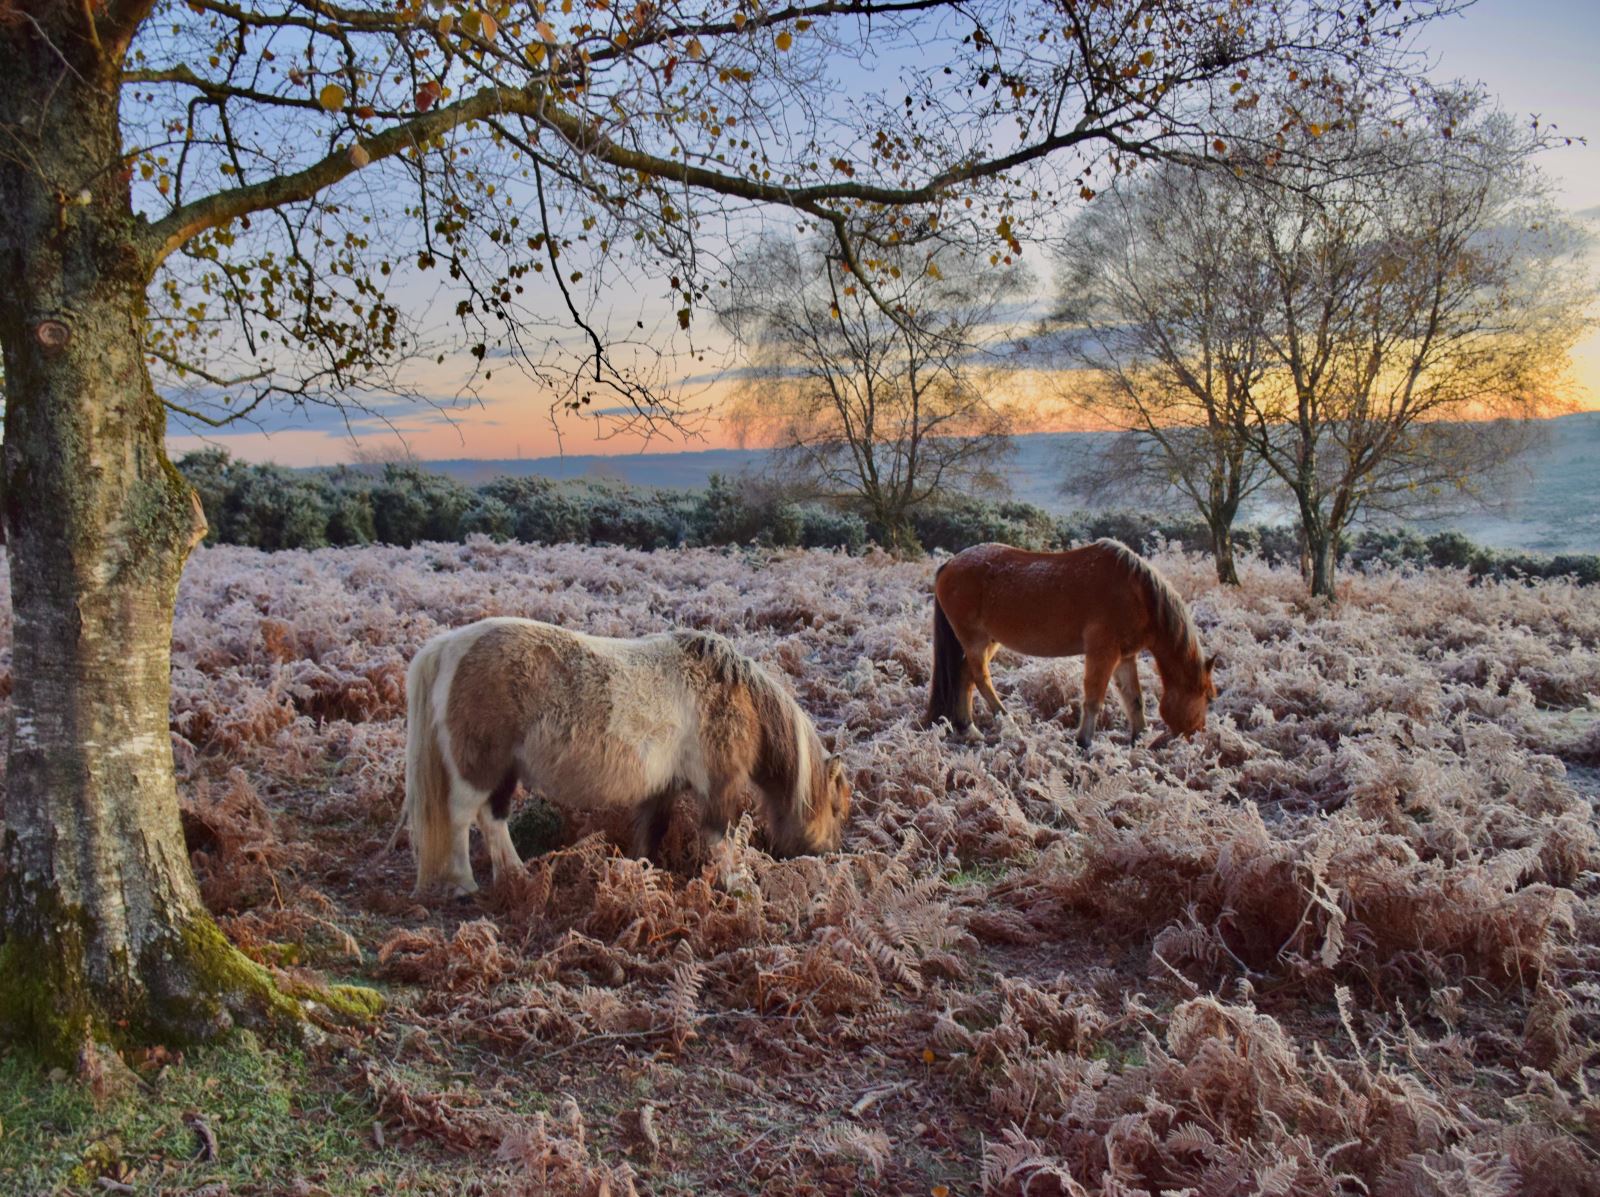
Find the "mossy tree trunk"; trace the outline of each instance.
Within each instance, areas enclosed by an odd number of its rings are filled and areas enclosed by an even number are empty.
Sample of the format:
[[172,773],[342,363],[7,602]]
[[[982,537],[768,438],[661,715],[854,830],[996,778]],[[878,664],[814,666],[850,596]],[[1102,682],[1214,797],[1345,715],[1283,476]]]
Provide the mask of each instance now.
[[70,1055],[89,1033],[100,1039],[153,1042],[208,1037],[243,1015],[255,1020],[296,1011],[264,973],[229,946],[201,905],[181,833],[169,732],[170,640],[177,586],[184,559],[206,529],[195,494],[163,454],[165,414],[146,369],[142,337],[144,298],[154,263],[132,211],[118,124],[120,58],[127,43],[109,23],[93,27],[87,6],[30,6],[37,18],[0,24],[0,100],[13,142],[0,157],[0,243],[6,286],[0,290],[0,340],[5,366],[4,518],[14,617],[10,742],[0,856],[0,1030],[56,1056]]

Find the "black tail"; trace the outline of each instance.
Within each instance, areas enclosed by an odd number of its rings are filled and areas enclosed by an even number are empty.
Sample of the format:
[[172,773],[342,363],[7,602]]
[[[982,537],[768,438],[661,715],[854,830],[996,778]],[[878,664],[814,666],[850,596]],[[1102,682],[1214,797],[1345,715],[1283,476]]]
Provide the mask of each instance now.
[[959,717],[956,709],[965,659],[964,650],[939,602],[936,592],[934,597],[933,656],[927,723],[931,725],[941,718],[949,720],[959,730],[964,730],[967,721]]

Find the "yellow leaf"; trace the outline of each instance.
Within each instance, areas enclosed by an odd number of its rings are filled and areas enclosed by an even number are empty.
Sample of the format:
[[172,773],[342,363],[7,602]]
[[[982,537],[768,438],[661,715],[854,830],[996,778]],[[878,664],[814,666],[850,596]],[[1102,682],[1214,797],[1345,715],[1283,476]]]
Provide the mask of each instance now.
[[358,170],[370,164],[371,159],[370,153],[358,143],[352,145],[347,153],[350,161]]
[[922,1058],[925,1063],[930,1064],[935,1062],[936,1056],[932,1049],[925,1047],[922,1052]]
[[1153,51],[1147,50],[1140,54],[1138,60],[1141,66],[1147,68],[1153,64],[1154,59],[1154,55]]
[[698,61],[704,58],[704,49],[702,44],[698,38],[691,38],[687,44],[685,50],[685,54],[692,60]]
[[437,25],[438,33],[442,36],[448,36],[451,32],[454,26],[455,18],[453,13],[446,13],[439,18]]
[[524,50],[524,55],[532,66],[538,67],[542,62],[546,54],[545,45],[534,43],[526,46]]
[[346,90],[338,84],[328,84],[321,89],[318,99],[322,108],[331,112],[339,111],[344,107],[346,100]]
[[934,1185],[930,1191],[930,1197],[949,1197],[950,1191],[948,1186],[944,1185]]
[[482,15],[474,10],[470,10],[462,16],[462,26],[464,34],[474,37],[479,36],[482,29]]
[[775,39],[775,45],[779,51],[788,51],[791,47],[793,39],[791,34],[786,30],[779,33]]
[[742,30],[747,22],[747,19],[741,11],[734,14],[733,21],[736,29]]
[[930,261],[927,266],[927,274],[932,278],[936,280],[941,280],[943,276],[936,264]]
[[486,13],[480,16],[481,36],[488,41],[494,41],[498,30],[498,23],[494,17]]
[[544,42],[548,44],[553,44],[557,42],[557,36],[551,26],[546,22],[542,20],[536,23],[535,27],[535,31],[538,37]]

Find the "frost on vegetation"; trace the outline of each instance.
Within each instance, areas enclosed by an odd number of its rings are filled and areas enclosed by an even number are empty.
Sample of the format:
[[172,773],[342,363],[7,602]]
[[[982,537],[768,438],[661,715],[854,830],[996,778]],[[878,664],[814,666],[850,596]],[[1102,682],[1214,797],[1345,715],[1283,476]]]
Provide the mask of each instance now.
[[[1207,560],[1168,552],[1157,561],[1191,602],[1223,690],[1204,736],[1157,753],[1128,746],[1119,726],[1083,756],[1073,744],[1082,662],[998,657],[994,675],[1013,719],[972,742],[916,726],[927,682],[930,564],[820,552],[637,551],[477,543],[266,554],[229,547],[200,550],[184,578],[175,630],[172,721],[192,850],[206,899],[245,950],[276,965],[347,969],[352,959],[405,988],[401,1060],[447,1059],[456,1044],[507,1062],[619,1043],[670,1055],[703,1052],[703,1070],[744,1095],[798,1062],[869,1051],[908,1062],[934,1091],[958,1085],[985,1109],[984,1183],[1001,1193],[1556,1194],[1596,1192],[1595,1045],[1600,1034],[1600,848],[1588,780],[1600,740],[1600,592],[1564,582],[1472,584],[1462,571],[1355,575],[1332,611],[1308,604],[1298,575],[1247,562],[1241,591],[1217,588]],[[855,777],[857,801],[843,854],[774,862],[745,823],[732,843],[739,883],[725,888],[680,827],[668,841],[668,870],[625,858],[612,846],[618,829],[569,818],[562,842],[456,922],[418,917],[403,854],[372,864],[401,799],[405,662],[436,631],[491,615],[519,615],[613,636],[692,626],[720,631],[785,678]],[[535,1191],[633,1192],[634,1172],[594,1148],[577,1107],[515,1115],[490,1092],[431,1092],[402,1067],[373,1064],[367,1080],[384,1117],[438,1141],[492,1153]],[[752,1185],[825,1166],[890,1178],[902,1146],[871,1123],[830,1119],[746,1161]],[[0,625],[0,696],[9,692],[9,625]]]

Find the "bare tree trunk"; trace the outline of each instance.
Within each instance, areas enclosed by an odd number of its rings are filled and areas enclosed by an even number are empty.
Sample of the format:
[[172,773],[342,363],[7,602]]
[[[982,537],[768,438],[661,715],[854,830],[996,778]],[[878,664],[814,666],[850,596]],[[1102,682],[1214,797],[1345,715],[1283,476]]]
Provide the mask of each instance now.
[[1239,586],[1240,581],[1236,566],[1231,524],[1215,523],[1211,526],[1212,548],[1217,575],[1220,582],[1226,585]]
[[78,54],[66,70],[29,23],[8,24],[0,38],[0,99],[11,114],[26,113],[31,144],[0,159],[0,243],[6,286],[0,292],[0,339],[5,363],[4,519],[15,616],[10,750],[0,847],[0,1030],[57,1057],[71,1055],[87,1036],[119,1042],[193,1040],[223,1031],[240,1015],[255,1021],[298,1013],[265,973],[230,946],[200,904],[180,828],[168,721],[170,637],[177,585],[185,557],[206,529],[196,496],[164,455],[165,413],[148,377],[141,340],[149,266],[122,172],[117,96],[97,44],[89,54],[80,13],[58,5],[63,27],[48,29],[54,47]]
[[1336,598],[1336,574],[1338,534],[1319,528],[1315,533],[1308,535],[1308,549],[1310,561],[1310,591],[1313,596],[1332,600]]

